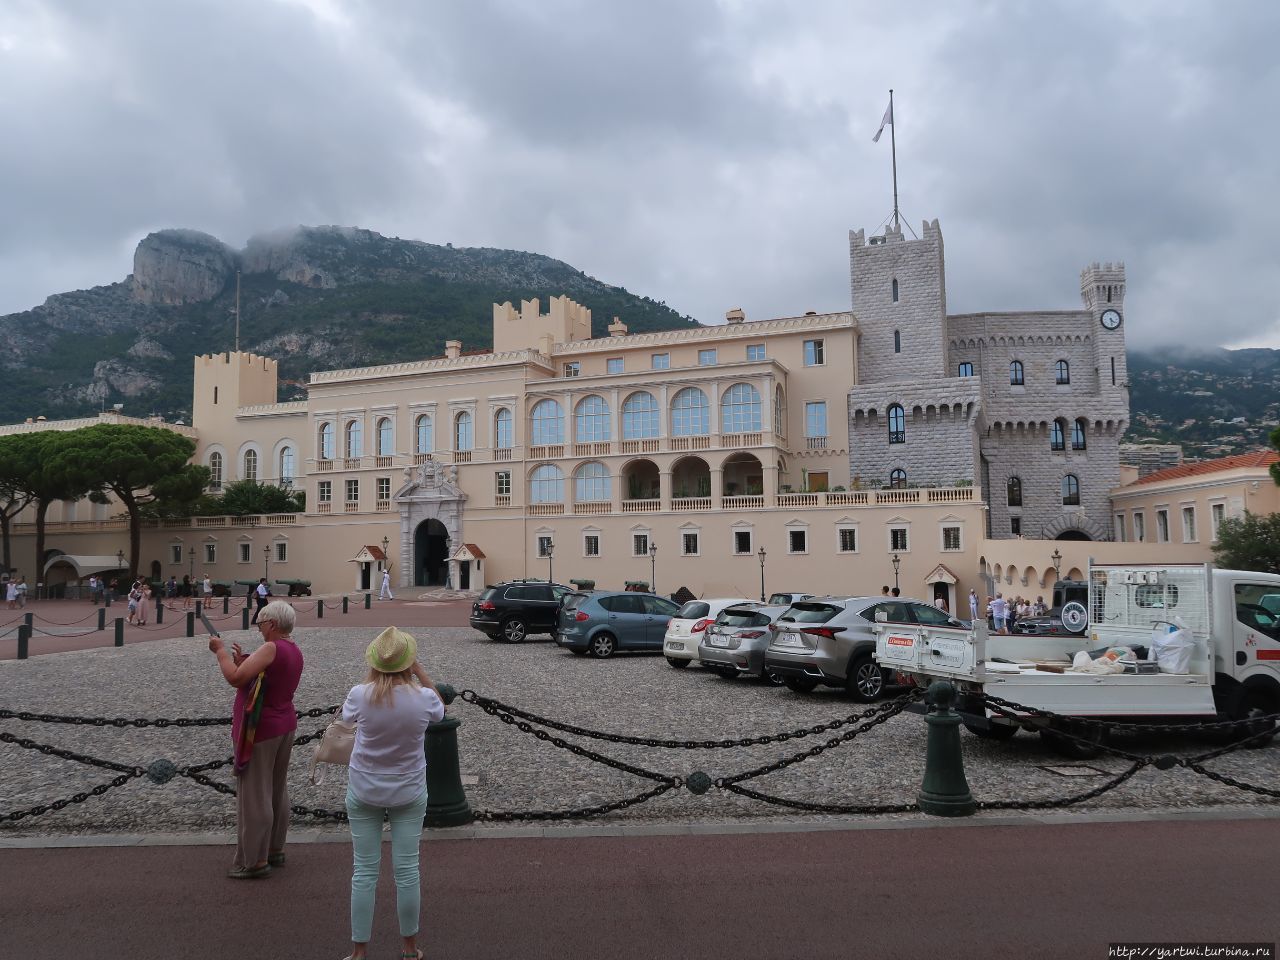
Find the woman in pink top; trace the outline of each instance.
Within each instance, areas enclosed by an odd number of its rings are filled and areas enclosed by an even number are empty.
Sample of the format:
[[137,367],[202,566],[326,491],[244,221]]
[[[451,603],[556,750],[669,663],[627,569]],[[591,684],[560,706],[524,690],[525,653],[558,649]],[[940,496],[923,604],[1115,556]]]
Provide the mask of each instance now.
[[[264,643],[247,657],[236,643],[229,654],[218,634],[208,641],[226,681],[237,689],[232,724],[232,738],[236,754],[238,838],[235,860],[228,876],[235,879],[249,879],[267,876],[272,868],[285,865],[284,847],[291,813],[287,788],[287,775],[297,723],[293,699],[303,668],[303,656],[291,638],[296,613],[290,604],[278,600],[263,607],[256,622]],[[260,673],[263,677],[260,713],[252,700]]]

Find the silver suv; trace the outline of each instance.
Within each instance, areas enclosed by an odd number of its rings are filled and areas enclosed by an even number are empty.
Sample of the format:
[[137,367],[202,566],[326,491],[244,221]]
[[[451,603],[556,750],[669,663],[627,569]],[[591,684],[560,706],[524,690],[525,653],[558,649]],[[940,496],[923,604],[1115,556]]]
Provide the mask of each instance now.
[[772,639],[765,654],[764,669],[782,678],[783,683],[794,692],[810,692],[819,685],[842,687],[855,701],[872,702],[880,697],[889,678],[874,659],[875,641],[873,626],[879,619],[892,623],[963,628],[962,624],[932,605],[916,600],[878,597],[822,597],[796,602],[772,627]]

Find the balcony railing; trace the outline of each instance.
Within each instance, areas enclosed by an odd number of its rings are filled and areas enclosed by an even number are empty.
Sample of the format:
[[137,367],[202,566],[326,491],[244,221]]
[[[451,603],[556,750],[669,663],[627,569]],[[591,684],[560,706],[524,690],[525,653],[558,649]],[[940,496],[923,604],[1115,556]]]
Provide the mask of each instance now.
[[391,504],[390,500],[377,500],[375,504],[375,510],[378,512],[389,512],[391,509]]
[[875,491],[876,503],[887,504],[901,504],[921,502],[923,492],[919,489],[888,489]]
[[620,445],[622,454],[647,453],[656,453],[660,451],[660,440],[656,438],[646,439],[623,440]]
[[360,469],[362,465],[362,458],[358,457],[348,457],[343,459],[343,469],[346,470]]
[[413,454],[413,465],[420,465],[432,458],[432,454],[428,452],[421,452]]
[[468,463],[472,462],[473,456],[473,450],[456,450],[452,452],[453,463]]
[[553,445],[543,445],[531,446],[529,449],[529,455],[531,459],[546,459],[563,458],[565,454],[565,447],[562,443]]
[[291,514],[270,514],[263,517],[265,525],[270,526],[295,525],[297,522],[297,514],[289,513]]
[[511,504],[511,496],[508,495],[499,494],[495,496],[495,506],[500,507],[509,507]]
[[528,511],[530,516],[556,516],[564,514],[564,503],[540,503],[530,505]]
[[393,466],[394,462],[394,456],[380,456],[375,457],[375,466],[379,468],[389,468]]
[[776,501],[778,507],[815,507],[819,505],[821,495],[817,493],[802,493],[798,494],[777,494]]
[[359,508],[360,506],[358,502],[353,502],[349,501],[344,503],[344,513],[355,513],[359,512]]
[[721,508],[728,510],[759,509],[764,507],[764,495],[744,495],[742,496],[729,496],[721,498]]
[[851,506],[866,505],[869,501],[870,493],[863,491],[856,491],[852,492],[830,492],[823,495],[828,506],[846,505]]
[[806,438],[806,449],[811,450],[815,450],[826,449],[827,445],[827,436],[811,436]]
[[332,507],[332,502],[322,502],[317,504],[317,512],[321,514],[327,514],[331,513]]
[[661,499],[636,499],[634,500],[625,500],[621,501],[621,505],[622,513],[638,513],[659,512],[661,509]]
[[316,468],[318,472],[325,472],[332,471],[333,467],[333,461],[329,459],[320,459],[316,461]]
[[493,450],[493,455],[495,460],[512,460],[512,449],[499,447]]
[[722,434],[720,438],[720,446],[725,447],[737,448],[759,446],[763,445],[763,434],[759,432],[749,432],[747,433],[732,433]]
[[612,443],[605,441],[597,441],[586,443],[574,443],[572,448],[574,457],[583,457],[606,456],[612,454]]
[[672,437],[669,441],[669,449],[674,452],[693,450],[707,450],[711,448],[711,438],[708,434],[699,436],[692,436]]
[[574,515],[586,516],[607,515],[611,513],[612,509],[612,504],[607,501],[602,502],[582,502],[573,504],[573,511]]
[[936,503],[969,502],[975,501],[974,488],[970,487],[942,488],[926,488],[927,502]]
[[689,510],[710,510],[712,501],[711,497],[684,497],[682,498],[673,498],[672,503],[672,510],[682,511]]

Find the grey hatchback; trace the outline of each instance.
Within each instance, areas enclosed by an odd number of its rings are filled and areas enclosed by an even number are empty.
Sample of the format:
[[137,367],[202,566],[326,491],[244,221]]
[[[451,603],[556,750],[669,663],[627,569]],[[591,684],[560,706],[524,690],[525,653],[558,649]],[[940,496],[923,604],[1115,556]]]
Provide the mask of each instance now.
[[629,591],[613,592],[595,591],[588,593],[572,593],[565,597],[560,610],[554,642],[578,655],[588,653],[599,658],[608,658],[619,650],[661,650],[668,623],[680,610],[680,605],[658,595]]
[[698,648],[698,656],[705,666],[727,679],[743,674],[755,676],[775,685],[783,683],[781,678],[767,671],[764,664],[765,653],[771,638],[770,626],[789,609],[789,605],[765,605],[753,602],[735,604],[721,611],[716,620],[707,630]]

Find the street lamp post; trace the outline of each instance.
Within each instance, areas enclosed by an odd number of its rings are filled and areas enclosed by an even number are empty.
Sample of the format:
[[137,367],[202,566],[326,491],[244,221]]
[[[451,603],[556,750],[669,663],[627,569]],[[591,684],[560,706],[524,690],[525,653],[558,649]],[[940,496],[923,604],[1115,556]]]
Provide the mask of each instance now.
[[656,554],[658,549],[656,543],[651,540],[648,551],[651,559],[651,571],[650,590],[656,594]]
[[554,583],[553,572],[553,563],[554,541],[548,541],[546,551],[546,555],[548,562],[548,583]]
[[766,551],[762,545],[758,551],[758,555],[760,566],[760,601],[765,603],[765,573]]
[[264,579],[269,580],[270,544],[264,546]]
[[387,553],[389,546],[389,538],[385,536],[382,538],[383,560],[383,571],[389,571],[390,565]]
[[194,546],[189,548],[189,582],[194,582],[194,560],[196,553]]
[[1062,558],[1061,552],[1056,547],[1051,556],[1055,573],[1055,581],[1060,580],[1060,565]]
[[117,570],[125,570],[124,561],[124,550],[117,550]]
[[893,566],[894,574],[894,586],[895,592],[899,591],[899,572],[901,561],[899,554],[894,553],[891,558],[891,562]]

